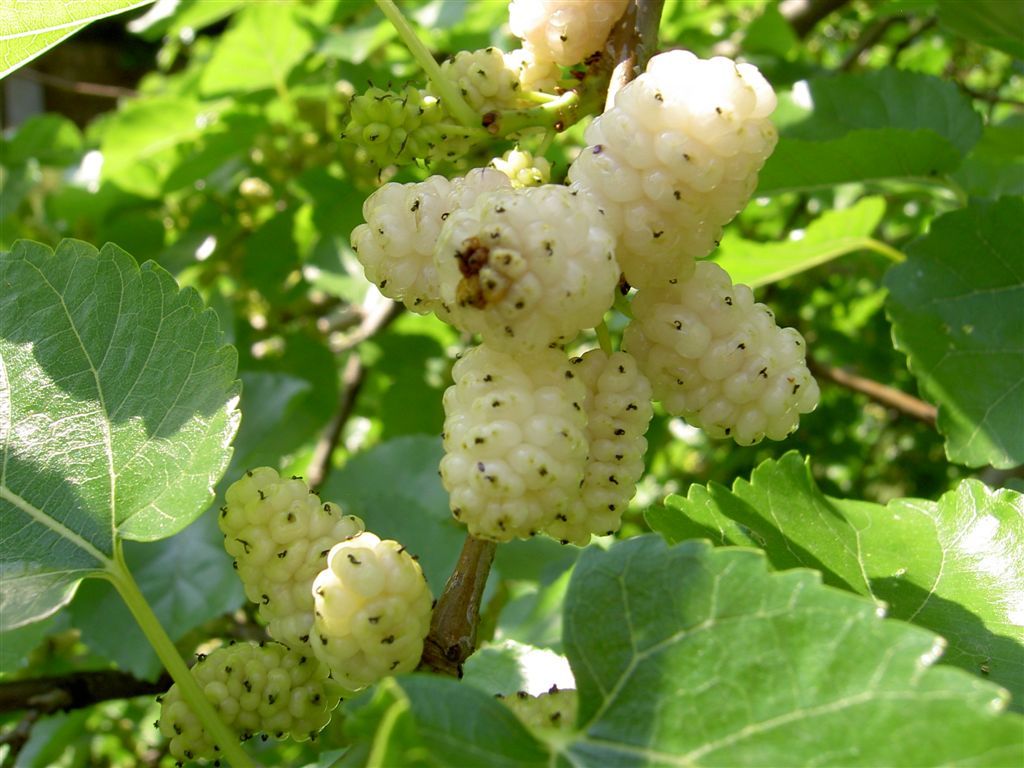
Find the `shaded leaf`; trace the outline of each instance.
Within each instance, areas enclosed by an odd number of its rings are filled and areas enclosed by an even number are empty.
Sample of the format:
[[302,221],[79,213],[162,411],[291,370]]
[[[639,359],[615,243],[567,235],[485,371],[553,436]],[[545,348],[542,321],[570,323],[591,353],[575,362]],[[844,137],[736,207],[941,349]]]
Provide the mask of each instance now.
[[1024,195],[1024,120],[1017,119],[999,124],[986,126],[982,138],[967,156],[954,178],[971,196],[994,198],[1006,195]]
[[439,437],[407,436],[387,441],[350,459],[346,465],[329,476],[321,491],[322,499],[340,502],[347,513],[359,516],[379,536],[403,542],[419,559],[433,592],[439,594],[458,557],[465,535],[465,528],[451,517],[447,497],[438,475],[438,468],[443,452]]
[[1019,226],[1024,217],[1024,199],[1005,198],[993,203],[978,200],[968,207],[935,219],[928,234],[911,244],[907,261],[890,269],[884,282],[891,294],[885,307],[892,321],[895,346],[907,355],[909,369],[917,377],[923,395],[938,406],[937,426],[946,438],[946,454],[953,461],[970,466],[1012,467],[1024,462],[1024,259]]
[[1024,747],[1024,719],[1000,712],[1004,695],[997,687],[949,667],[931,667],[943,645],[934,635],[911,625],[881,618],[873,602],[822,586],[815,573],[803,570],[770,573],[761,553],[711,549],[706,542],[686,542],[670,549],[660,538],[647,536],[617,543],[610,551],[587,550],[578,564],[566,602],[564,643],[578,684],[580,737],[563,753],[573,764],[590,766],[777,765],[998,765],[1015,763]]
[[1019,59],[1024,59],[1024,3],[1001,0],[972,0],[972,2],[938,2],[938,19],[943,26],[957,34],[985,45],[999,49]]
[[6,165],[11,166],[24,163],[33,158],[43,165],[65,166],[73,163],[82,152],[82,136],[77,126],[68,119],[56,114],[44,114],[31,117],[19,126],[16,135],[3,147],[2,162]]
[[840,256],[862,250],[877,250],[884,247],[870,236],[880,222],[885,212],[885,200],[880,197],[864,197],[848,209],[828,211],[809,224],[800,240],[764,243],[745,240],[732,230],[724,236],[721,246],[716,252],[715,261],[728,271],[734,282],[758,288],[820,265]]
[[150,261],[139,267],[127,253],[108,243],[100,252],[80,241],[64,241],[55,252],[40,244],[20,240],[10,252],[0,254],[0,450],[0,564],[3,582],[2,615],[4,629],[47,616],[68,600],[80,578],[110,568],[117,537],[145,541],[164,538],[186,527],[212,500],[212,488],[228,463],[231,441],[238,424],[234,349],[222,345],[217,320],[192,290],[179,290],[172,277]]
[[804,121],[790,123],[783,129],[779,144],[760,174],[758,191],[762,194],[850,182],[891,178],[938,177],[953,172],[981,135],[981,120],[968,99],[953,84],[935,77],[892,69],[859,74],[845,74],[810,80],[808,87],[813,109]]
[[717,484],[691,486],[687,497],[669,496],[665,509],[650,509],[647,520],[670,542],[706,537],[717,545],[761,546],[774,567],[781,570],[806,566],[821,571],[825,583],[886,602],[890,616],[917,624],[943,636],[950,644],[942,661],[992,679],[1012,692],[1015,708],[1024,709],[1024,618],[1020,613],[1019,596],[1024,593],[1024,497],[1010,490],[992,491],[977,481],[965,481],[937,502],[900,498],[886,506],[825,496],[816,486],[806,463],[792,451],[778,461],[764,461],[748,481],[739,478],[731,491]]

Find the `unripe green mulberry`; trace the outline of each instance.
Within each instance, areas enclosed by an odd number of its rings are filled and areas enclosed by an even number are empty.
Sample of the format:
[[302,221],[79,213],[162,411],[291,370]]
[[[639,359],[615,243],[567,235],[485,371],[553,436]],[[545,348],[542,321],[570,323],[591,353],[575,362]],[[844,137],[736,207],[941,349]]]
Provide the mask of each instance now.
[[430,625],[432,598],[419,564],[397,541],[380,539],[372,533],[364,532],[332,548],[327,559],[327,566],[314,580],[315,622],[311,644],[317,656],[330,667],[333,677],[348,689],[357,690],[373,684],[387,676],[412,671],[418,664]]
[[630,353],[620,351],[608,356],[598,348],[572,361],[573,371],[587,388],[586,400],[588,457],[579,500],[545,528],[545,533],[565,543],[588,544],[591,534],[608,535],[619,529],[622,516],[635,493],[636,483],[643,474],[647,443],[644,437],[653,414],[651,386]]
[[[192,675],[225,724],[244,740],[258,734],[303,741],[314,737],[329,721],[342,693],[341,687],[329,677],[329,670],[306,651],[293,651],[280,644],[248,642],[222,646],[200,660],[191,670]],[[181,694],[179,686],[175,683],[162,698],[159,726],[162,734],[169,739],[169,753],[179,761],[217,759],[219,751]]]
[[454,160],[465,154],[473,145],[471,132],[454,120],[436,97],[423,90],[409,85],[399,92],[389,91],[373,87],[353,98],[350,107],[349,120],[341,136],[365,150],[370,161],[380,167],[408,164],[418,161]]
[[440,466],[442,481],[449,494],[453,515],[467,526],[472,536],[498,541],[534,536],[575,504],[583,478],[587,446],[586,441],[585,388],[572,371],[563,352],[549,349],[510,356],[482,344],[466,353],[453,367],[454,384],[445,393],[444,457]]
[[226,550],[233,556],[248,598],[259,605],[259,614],[267,623],[267,632],[275,639],[295,649],[307,641],[312,623],[313,600],[310,589],[314,578],[324,566],[327,553],[333,545],[362,531],[364,527],[360,518],[344,515],[338,504],[321,502],[304,481],[298,478],[284,479],[272,468],[262,467],[249,472],[228,489],[219,520]]

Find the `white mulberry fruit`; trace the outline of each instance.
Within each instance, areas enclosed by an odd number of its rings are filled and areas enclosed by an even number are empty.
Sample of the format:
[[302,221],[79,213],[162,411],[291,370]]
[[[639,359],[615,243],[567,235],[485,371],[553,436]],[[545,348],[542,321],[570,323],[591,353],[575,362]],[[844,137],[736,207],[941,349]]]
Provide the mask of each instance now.
[[381,539],[372,533],[365,532],[333,547],[327,559],[327,566],[314,580],[315,612],[314,635],[311,643],[315,653],[331,669],[333,678],[348,689],[359,690],[391,675],[412,671],[418,664],[430,626],[432,598],[419,564],[397,541]]
[[561,68],[553,61],[538,54],[534,48],[528,46],[523,48],[516,49],[505,54],[506,67],[516,73],[520,87],[520,92],[524,93],[532,91],[553,92],[562,76]]
[[479,538],[502,541],[533,536],[575,504],[583,478],[587,449],[586,438],[585,387],[576,377],[564,353],[554,349],[512,356],[483,345],[470,350],[453,367],[454,384],[445,393],[444,452],[440,467],[442,482],[449,494],[453,515],[468,526],[469,533]]
[[490,168],[471,170],[466,176],[449,180],[437,174],[420,183],[387,183],[367,198],[363,205],[365,223],[353,229],[351,241],[368,279],[376,285],[383,295],[403,302],[412,311],[420,314],[435,311],[444,316],[433,256],[440,229],[452,211],[471,205],[481,193],[511,187],[511,182],[505,174]]
[[[312,738],[329,722],[332,712],[340,701],[342,689],[329,675],[329,670],[309,654],[308,648],[303,652],[288,649],[281,644],[248,642],[222,646],[198,661],[191,669],[192,675],[225,724],[243,740],[259,734],[302,741]],[[169,753],[179,761],[217,759],[219,751],[203,727],[202,723],[182,696],[178,685],[174,684],[161,698],[160,731],[169,741]]]
[[765,437],[779,441],[796,429],[800,415],[812,411],[817,405],[820,390],[805,364],[805,341],[794,328],[779,328],[770,309],[754,301],[752,291],[743,284],[733,285],[727,273],[714,262],[699,262],[691,278],[663,288],[639,290],[632,303],[634,318],[625,331],[622,345],[632,353],[651,382],[656,397],[670,414],[683,417],[715,438],[730,437],[742,445],[753,445]]
[[547,185],[539,187],[500,190],[480,196],[471,208],[454,211],[443,227],[434,253],[442,301],[450,310],[449,322],[466,332],[479,333],[485,343],[506,351],[527,351],[569,341],[583,328],[597,325],[613,301],[619,270],[614,258],[613,241],[599,212],[584,196],[577,196],[564,186]]
[[259,614],[267,623],[267,630],[271,637],[293,648],[297,648],[307,642],[313,618],[313,600],[310,590],[313,580],[323,567],[327,553],[336,543],[360,533],[364,527],[361,519],[343,513],[341,507],[333,503],[322,503],[302,479],[282,479],[273,468],[263,467],[251,471],[229,487],[219,518],[225,549],[234,559],[248,598],[259,606]]
[[621,524],[621,517],[635,493],[636,483],[643,474],[647,443],[644,437],[653,414],[651,386],[631,354],[621,351],[608,356],[598,348],[572,360],[572,370],[587,388],[586,400],[588,457],[579,500],[544,529],[546,534],[565,543],[572,542],[582,546],[589,542],[591,534],[606,535],[616,532]]
[[775,94],[756,68],[720,57],[703,60],[686,51],[671,51],[652,57],[645,72],[618,91],[613,107],[594,120],[584,134],[588,145],[568,170],[573,188],[592,193],[617,237],[617,257],[629,284],[639,288],[664,285],[691,272],[694,260],[707,256],[718,244],[724,227],[745,205],[757,184],[757,174],[777,142],[777,132],[769,118],[776,104]]
[[461,51],[441,65],[443,75],[458,87],[462,95],[471,108],[480,113],[517,107],[521,86],[517,68],[507,63],[504,52],[494,47],[471,51]]
[[589,0],[585,3],[578,0],[513,0],[509,5],[509,26],[512,34],[524,41],[525,46],[534,49],[538,58],[552,61],[562,66],[570,66],[581,62],[590,54],[603,48],[606,39],[614,24],[623,14],[630,0]]

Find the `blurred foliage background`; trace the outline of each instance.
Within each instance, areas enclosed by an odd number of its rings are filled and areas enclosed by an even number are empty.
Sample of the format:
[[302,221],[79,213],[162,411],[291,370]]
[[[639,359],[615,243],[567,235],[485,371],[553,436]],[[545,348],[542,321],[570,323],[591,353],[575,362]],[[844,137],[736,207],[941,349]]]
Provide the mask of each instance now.
[[[454,356],[467,341],[436,319],[397,313],[364,281],[347,241],[367,195],[383,181],[459,173],[513,146],[501,141],[454,164],[376,170],[340,134],[351,97],[368,86],[423,79],[416,64],[371,0],[264,2],[181,0],[99,22],[4,81],[5,128],[0,149],[0,249],[23,237],[54,245],[63,238],[116,243],[141,260],[152,259],[202,295],[239,351],[243,421],[227,483],[246,467],[267,464],[314,479],[382,536],[399,537],[419,554],[436,594],[451,568],[462,539],[436,476],[442,420],[441,398]],[[891,340],[882,276],[896,253],[967,198],[1024,193],[1024,70],[1013,40],[1000,45],[954,3],[881,1],[778,3],[760,1],[666,0],[660,45],[743,58],[759,66],[781,97],[777,116],[784,138],[814,117],[808,82],[892,68],[941,78],[983,117],[982,135],[955,172],[836,183],[809,189],[763,188],[730,228],[721,258],[755,254],[762,245],[800,243],[828,213],[881,247],[849,247],[836,259],[758,288],[780,322],[804,333],[816,371],[840,369],[914,397],[917,385]],[[947,462],[935,426],[822,376],[822,403],[789,440],[747,448],[711,441],[679,420],[657,415],[649,434],[648,472],[621,536],[646,530],[642,511],[694,483],[732,483],[763,461],[796,450],[809,457],[815,478],[826,493],[881,502],[902,496],[936,498],[962,477],[978,476],[995,486],[1019,481],[1003,470],[975,471]],[[187,654],[212,637],[258,637],[210,515],[183,533],[159,544],[129,546],[129,559],[162,620]],[[159,663],[108,585],[87,581],[66,613],[3,637],[0,671],[13,680],[115,665],[143,679],[160,675]],[[558,604],[577,549],[540,541],[501,547],[484,626],[497,644],[468,667],[469,680],[499,677],[518,653],[516,643],[559,650]],[[98,704],[34,722],[17,766],[164,765],[151,697]],[[491,44],[510,50],[504,1],[433,0],[401,3],[438,59]],[[345,744],[339,717],[316,745],[262,745],[270,764],[323,763]],[[561,134],[548,152],[559,180],[581,142],[581,124]],[[24,93],[45,101],[34,115]],[[527,135],[522,145],[535,148],[542,138]],[[824,261],[832,240],[812,253]]]

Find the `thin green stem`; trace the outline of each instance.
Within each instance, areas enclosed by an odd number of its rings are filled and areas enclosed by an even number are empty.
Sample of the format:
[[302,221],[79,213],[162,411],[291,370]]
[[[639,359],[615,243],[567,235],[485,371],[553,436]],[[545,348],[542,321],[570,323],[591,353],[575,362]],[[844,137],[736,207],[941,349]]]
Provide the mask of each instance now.
[[606,355],[611,356],[614,352],[614,350],[609,330],[603,319],[594,329],[601,349]]
[[204,728],[218,746],[225,761],[234,768],[256,768],[254,764],[239,744],[238,735],[232,732],[219,717],[213,705],[206,697],[148,603],[128,569],[119,545],[115,552],[115,563],[105,574],[115,587],[163,664],[181,691],[183,698],[202,723]]
[[881,241],[871,238],[865,238],[864,247],[882,255],[896,263],[900,263],[906,260],[906,255],[901,251],[892,247]]
[[596,111],[602,103],[602,94],[595,90],[571,90],[554,100],[535,107],[503,111],[492,113],[495,119],[487,128],[493,135],[508,136],[536,126],[560,132],[586,115]]
[[465,127],[478,127],[482,117],[468,105],[457,88],[445,78],[439,65],[404,16],[393,0],[375,0],[381,11],[394,27],[405,45],[429,78],[446,109]]

